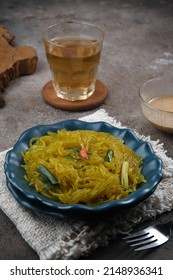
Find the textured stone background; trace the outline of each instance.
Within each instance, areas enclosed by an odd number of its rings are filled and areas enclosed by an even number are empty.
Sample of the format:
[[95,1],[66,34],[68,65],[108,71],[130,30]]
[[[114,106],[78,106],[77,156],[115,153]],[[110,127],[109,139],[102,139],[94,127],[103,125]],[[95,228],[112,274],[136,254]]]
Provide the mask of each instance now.
[[[15,36],[15,45],[30,45],[36,48],[38,52],[38,66],[35,75],[18,78],[11,82],[5,92],[6,106],[0,110],[0,152],[12,146],[24,130],[36,124],[57,122],[61,120],[78,118],[95,111],[77,113],[67,112],[55,109],[46,104],[42,98],[41,91],[46,82],[51,79],[49,69],[46,61],[42,39],[42,32],[43,28],[62,20],[72,19],[90,22],[102,28],[105,32],[105,37],[98,77],[108,86],[109,95],[105,102],[100,108],[104,108],[110,115],[120,121],[124,125],[136,130],[141,134],[150,135],[153,140],[159,139],[163,142],[169,156],[173,156],[173,149],[172,144],[173,136],[157,130],[142,116],[138,95],[140,86],[147,80],[156,76],[172,73],[173,67],[173,2],[165,0],[138,0],[104,0],[100,1],[94,0],[67,0],[59,1],[51,0],[47,1],[35,0],[22,1],[18,0],[0,0],[0,25],[5,25]],[[0,234],[0,259],[20,259],[37,258],[36,254],[30,249],[5,215],[1,211],[0,216],[1,221]],[[159,259],[168,259],[173,258],[173,250],[167,249],[173,247],[173,240],[163,247],[150,253],[136,254],[122,251],[122,242],[113,242],[108,248],[100,249],[88,258],[105,259],[135,259],[140,258]]]

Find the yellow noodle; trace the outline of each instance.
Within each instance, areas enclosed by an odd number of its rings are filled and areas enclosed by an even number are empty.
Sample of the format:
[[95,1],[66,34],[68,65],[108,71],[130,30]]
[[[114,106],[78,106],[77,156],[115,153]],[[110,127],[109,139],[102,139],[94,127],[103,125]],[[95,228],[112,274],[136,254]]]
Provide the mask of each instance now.
[[[55,133],[50,132],[46,135],[41,137],[22,155],[25,163],[24,168],[26,172],[26,176],[27,180],[31,186],[35,187],[38,192],[51,199],[59,201],[66,204],[80,203],[90,205],[98,205],[110,200],[116,200],[126,197],[130,193],[135,191],[138,184],[145,181],[145,179],[141,173],[142,159],[140,156],[135,155],[135,153],[124,144],[122,140],[108,133],[102,132],[96,132],[88,130],[84,130],[68,131],[63,129]],[[46,189],[38,171],[39,164],[45,166],[53,175],[59,183],[49,189]],[[128,162],[129,169],[128,174],[128,188],[121,184],[121,173],[123,162]],[[108,150],[113,150],[113,156],[110,162],[105,161],[105,157]],[[81,149],[87,149],[87,154],[88,158],[84,158],[80,156],[79,151]],[[73,147],[78,148],[76,152]]]

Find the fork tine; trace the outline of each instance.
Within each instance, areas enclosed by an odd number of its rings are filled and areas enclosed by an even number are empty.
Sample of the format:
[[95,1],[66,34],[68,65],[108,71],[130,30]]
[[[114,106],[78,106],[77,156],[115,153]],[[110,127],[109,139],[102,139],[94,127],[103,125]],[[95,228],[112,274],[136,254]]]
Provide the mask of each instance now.
[[154,236],[151,236],[151,237],[141,241],[142,242],[139,242],[131,244],[129,245],[132,247],[138,246],[146,244],[146,245],[157,241],[157,237],[156,239]]
[[152,235],[153,236],[149,236],[149,234],[145,234],[147,235],[143,235],[139,237],[135,238],[131,238],[126,240],[126,243],[132,243],[140,241],[148,240],[154,236]]
[[137,232],[133,234],[129,234],[129,235],[122,238],[123,239],[132,247],[134,248],[134,251],[138,251],[153,248],[159,246],[169,240],[169,239],[171,235],[171,226],[173,222],[173,221],[170,221],[170,222],[163,224],[157,224],[153,226],[151,226],[141,231]]
[[131,239],[137,237],[138,237],[142,236],[140,237],[145,236],[149,233],[145,230],[142,230],[135,233],[131,234],[130,234],[122,238],[124,240]]
[[[129,245],[132,247],[138,246],[140,247],[135,248],[134,251],[138,251],[148,249],[159,246],[162,244],[163,244],[168,241],[169,237],[157,233],[157,237],[158,238],[154,237],[154,235],[150,237],[145,239],[145,240],[134,244],[134,243]],[[140,246],[140,245],[144,245],[145,246]]]
[[157,247],[163,244],[164,243],[160,244],[158,241],[157,243],[157,239],[155,243],[154,241],[149,244],[145,245],[146,246],[141,246],[137,248],[134,249],[134,251],[137,251],[149,249],[155,247]]

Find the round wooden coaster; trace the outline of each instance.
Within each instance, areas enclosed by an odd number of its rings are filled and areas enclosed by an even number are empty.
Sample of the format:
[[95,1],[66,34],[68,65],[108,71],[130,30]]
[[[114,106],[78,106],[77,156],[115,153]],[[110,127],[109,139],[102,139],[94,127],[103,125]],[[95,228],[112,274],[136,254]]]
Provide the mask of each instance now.
[[90,110],[99,106],[103,103],[106,98],[108,94],[108,92],[107,88],[101,81],[97,80],[96,79],[96,84],[94,93],[87,100],[75,101],[68,101],[64,99],[57,97],[55,90],[54,90],[52,81],[50,81],[43,87],[42,91],[42,95],[44,99],[47,103],[53,107],[64,110],[73,111],[83,111]]

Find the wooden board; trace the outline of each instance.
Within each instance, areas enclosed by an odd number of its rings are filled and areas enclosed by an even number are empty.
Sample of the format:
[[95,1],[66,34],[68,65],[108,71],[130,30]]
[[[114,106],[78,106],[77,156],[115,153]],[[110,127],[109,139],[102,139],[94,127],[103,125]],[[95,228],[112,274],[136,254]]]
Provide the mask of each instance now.
[[20,76],[25,75],[29,75],[34,73],[36,69],[37,63],[38,58],[36,49],[30,46],[21,46],[13,47],[14,39],[14,35],[8,31],[5,27],[1,26],[0,27],[0,107],[3,107],[5,104],[4,97],[3,93],[5,89],[9,84],[10,81]]

